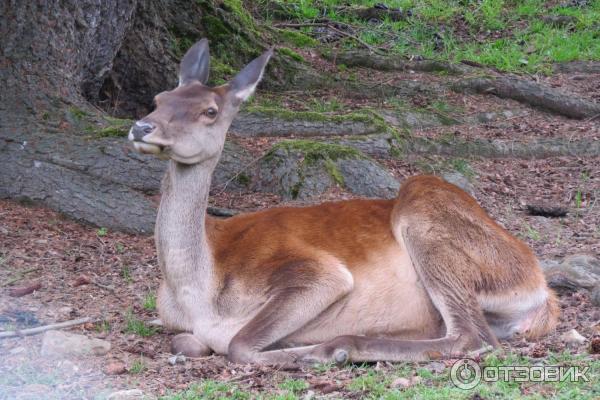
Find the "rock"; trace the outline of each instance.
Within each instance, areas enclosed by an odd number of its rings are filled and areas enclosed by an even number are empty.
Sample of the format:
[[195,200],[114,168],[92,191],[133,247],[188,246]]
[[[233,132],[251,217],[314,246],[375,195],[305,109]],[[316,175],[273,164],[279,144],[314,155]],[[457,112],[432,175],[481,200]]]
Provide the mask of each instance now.
[[410,380],[406,378],[401,377],[396,379],[391,383],[391,387],[394,388],[407,388],[411,386],[411,382]]
[[595,337],[591,340],[589,352],[592,354],[600,354],[600,337]]
[[145,399],[144,394],[141,390],[137,389],[131,389],[127,390],[123,390],[112,393],[108,395],[107,400],[140,400]]
[[83,335],[59,331],[52,331],[46,331],[42,339],[41,355],[45,356],[56,357],[61,357],[73,355],[104,355],[110,350],[111,346],[110,342],[100,339],[89,338]]
[[108,375],[119,375],[124,373],[127,371],[125,363],[124,363],[120,361],[113,361],[108,364],[105,369],[105,373]]
[[600,307],[600,285],[598,285],[592,289],[590,297],[591,299],[592,304],[597,307]]
[[343,186],[351,192],[362,196],[382,198],[392,198],[396,196],[400,185],[396,179],[382,166],[370,159],[358,159],[354,160],[340,160],[337,164],[343,179]]
[[475,196],[476,191],[474,186],[469,180],[469,179],[462,174],[458,172],[448,172],[443,174],[442,173],[442,178],[448,182],[460,188],[472,196]]
[[578,345],[583,344],[586,340],[586,338],[584,337],[578,332],[574,329],[572,329],[562,335],[561,336],[561,340],[567,344],[572,345]]
[[177,363],[181,363],[181,364],[185,363],[186,359],[187,358],[183,355],[180,354],[169,357],[168,361],[170,365],[176,365]]
[[446,368],[444,363],[435,361],[434,362],[430,362],[427,366],[427,369],[436,374],[440,374],[444,372],[445,368]]
[[574,255],[566,258],[561,264],[557,265],[554,263],[541,263],[549,286],[556,289],[571,291],[575,291],[582,288],[587,289],[592,289],[600,284],[600,261],[592,256],[588,255]]
[[258,191],[276,193],[287,199],[297,199],[304,200],[316,197],[335,185],[340,185],[351,192],[362,196],[390,198],[396,196],[399,185],[389,172],[375,161],[353,148],[337,144],[308,141],[293,140],[278,143],[259,163],[259,178],[255,188]]
[[534,203],[526,205],[528,213],[535,216],[552,217],[562,217],[566,216],[568,211],[566,207],[562,206],[543,203]]

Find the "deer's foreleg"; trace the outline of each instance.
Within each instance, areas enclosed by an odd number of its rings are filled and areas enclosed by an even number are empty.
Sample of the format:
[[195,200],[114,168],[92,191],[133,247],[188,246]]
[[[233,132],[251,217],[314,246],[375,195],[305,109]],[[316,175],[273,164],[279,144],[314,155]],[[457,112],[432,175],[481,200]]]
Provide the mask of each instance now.
[[324,257],[320,260],[298,261],[288,262],[275,272],[270,283],[270,298],[254,318],[239,331],[231,340],[228,351],[228,357],[231,361],[242,363],[283,364],[293,362],[302,358],[316,346],[264,351],[269,347],[305,326],[331,305],[349,293],[353,287],[353,277],[341,262],[331,257]]

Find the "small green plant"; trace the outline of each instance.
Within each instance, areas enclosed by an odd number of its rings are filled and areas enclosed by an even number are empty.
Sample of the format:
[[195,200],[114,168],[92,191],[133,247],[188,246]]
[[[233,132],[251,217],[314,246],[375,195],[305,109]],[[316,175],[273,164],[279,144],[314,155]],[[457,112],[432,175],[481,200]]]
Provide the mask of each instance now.
[[153,335],[156,333],[156,329],[147,325],[136,317],[130,309],[125,315],[125,319],[126,325],[125,331],[129,333],[133,333],[143,337],[148,337]]
[[303,380],[297,379],[287,379],[278,385],[280,389],[286,390],[292,393],[297,393],[302,391],[308,388],[309,386],[307,382]]
[[100,332],[109,333],[111,330],[110,322],[106,320],[103,320],[96,324],[96,331]]
[[108,231],[107,228],[103,227],[100,227],[96,232],[98,236],[102,237],[107,235]]
[[525,236],[532,240],[537,241],[539,241],[541,238],[539,231],[538,231],[527,223],[525,222],[523,225],[525,232],[524,231]]
[[155,311],[156,309],[156,296],[153,292],[149,292],[145,295],[143,303],[143,308],[149,311]]
[[126,282],[131,283],[133,280],[129,266],[125,265],[124,264],[121,270],[121,276]]
[[456,159],[451,160],[451,165],[454,170],[460,173],[469,179],[473,178],[475,175],[475,173],[468,161],[463,159],[458,158]]
[[119,253],[123,253],[125,249],[124,245],[122,243],[118,242],[115,245],[115,250]]
[[129,369],[129,373],[132,374],[140,374],[145,371],[147,367],[146,366],[142,358],[139,359],[135,360],[134,360],[131,365]]

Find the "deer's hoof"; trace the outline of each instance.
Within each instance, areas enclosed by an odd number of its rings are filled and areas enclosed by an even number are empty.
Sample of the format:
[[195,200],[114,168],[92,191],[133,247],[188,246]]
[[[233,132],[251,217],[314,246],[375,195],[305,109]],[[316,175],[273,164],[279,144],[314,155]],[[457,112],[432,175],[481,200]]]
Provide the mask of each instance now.
[[343,364],[347,362],[349,357],[348,351],[344,349],[336,349],[333,354],[335,362],[339,364]]
[[209,347],[204,344],[199,340],[193,334],[187,333],[177,334],[172,340],[171,343],[171,352],[174,354],[181,354],[187,357],[193,358],[198,357],[202,357],[210,355],[212,351]]

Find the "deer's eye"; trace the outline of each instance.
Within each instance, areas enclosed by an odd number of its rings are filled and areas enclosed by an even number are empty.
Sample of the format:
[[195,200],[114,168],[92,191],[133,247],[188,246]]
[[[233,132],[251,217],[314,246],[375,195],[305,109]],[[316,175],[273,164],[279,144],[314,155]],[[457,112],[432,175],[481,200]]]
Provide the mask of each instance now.
[[204,112],[206,116],[207,116],[212,119],[213,118],[215,118],[217,114],[217,110],[211,107],[212,108],[209,108]]

